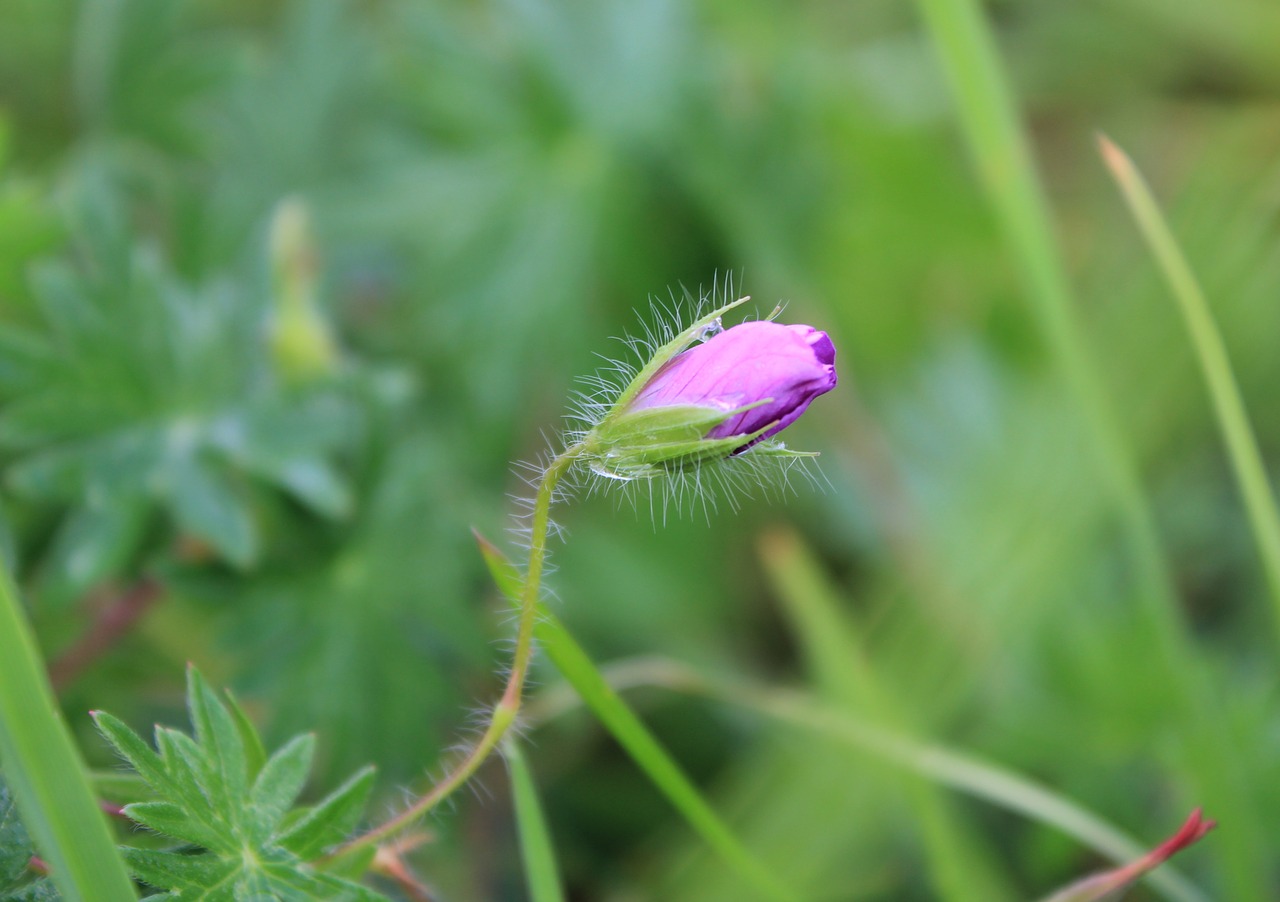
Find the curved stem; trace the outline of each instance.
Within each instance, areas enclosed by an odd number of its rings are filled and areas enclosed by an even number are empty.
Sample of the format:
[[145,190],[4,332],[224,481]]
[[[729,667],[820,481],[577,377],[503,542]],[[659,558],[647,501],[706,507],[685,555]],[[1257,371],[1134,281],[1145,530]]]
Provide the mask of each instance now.
[[503,694],[491,713],[489,722],[479,740],[445,777],[398,815],[340,847],[328,857],[337,858],[379,842],[415,822],[449,796],[473,775],[494,750],[518,717],[523,697],[523,691],[533,653],[533,641],[550,518],[549,513],[557,483],[581,452],[581,445],[573,445],[557,456],[544,471],[538,485],[532,513],[529,558],[520,600],[515,650]]

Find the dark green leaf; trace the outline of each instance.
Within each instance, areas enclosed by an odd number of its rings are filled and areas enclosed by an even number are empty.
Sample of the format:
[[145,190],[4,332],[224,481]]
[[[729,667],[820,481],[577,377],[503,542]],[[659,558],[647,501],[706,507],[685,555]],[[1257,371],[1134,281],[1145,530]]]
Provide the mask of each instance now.
[[[236,873],[242,863],[233,858],[224,858],[211,854],[183,854],[170,852],[134,849],[125,849],[126,861],[137,877],[148,884],[157,888],[177,891],[206,889],[217,886]],[[208,898],[233,898],[228,896],[208,896]]]
[[[188,673],[188,704],[196,738],[169,727],[155,728],[158,753],[149,749],[137,734],[109,715],[97,714],[100,729],[128,760],[141,763],[140,773],[161,798],[127,805],[124,813],[151,830],[191,845],[181,850],[128,850],[128,860],[140,880],[178,896],[210,900],[269,899],[343,899],[376,900],[383,898],[332,873],[318,873],[308,860],[318,856],[325,846],[341,842],[359,817],[373,780],[371,768],[359,773],[312,811],[288,812],[307,780],[316,741],[312,735],[298,736],[262,763],[263,750],[256,730],[229,695],[224,703],[193,666]],[[248,774],[256,773],[250,789]]]
[[334,468],[320,458],[306,458],[289,461],[271,473],[262,473],[319,513],[332,518],[340,518],[350,513],[353,503],[351,491]]
[[254,818],[260,821],[262,832],[258,838],[264,840],[269,836],[301,791],[309,775],[315,747],[315,736],[308,734],[296,737],[273,754],[262,769],[252,788],[250,796]]
[[216,848],[219,844],[219,835],[216,830],[189,816],[182,806],[168,802],[140,802],[127,805],[124,809],[125,815],[142,825],[156,832],[169,837],[209,848]]
[[46,577],[56,598],[69,600],[77,598],[92,587],[115,574],[135,547],[141,534],[149,504],[142,496],[131,496],[94,498],[77,510],[65,521],[46,562]]
[[0,779],[0,891],[11,887],[29,876],[28,863],[35,850],[25,827],[21,821],[14,801],[7,785]]
[[163,759],[145,743],[141,737],[119,719],[106,712],[96,711],[91,715],[100,731],[121,756],[137,771],[139,775],[161,793],[172,792],[175,788]]
[[207,541],[230,562],[240,567],[247,567],[257,554],[258,541],[256,528],[246,504],[234,487],[209,464],[189,453],[178,458],[171,466],[169,488],[174,512],[179,525],[194,535]]
[[243,798],[248,791],[247,760],[244,745],[237,722],[217,695],[193,666],[189,666],[187,702],[198,742],[205,750],[206,756],[221,784],[210,788],[217,796],[227,798]]
[[328,848],[342,841],[358,822],[375,781],[376,770],[372,767],[367,767],[359,771],[286,830],[277,840],[283,846],[304,859],[312,859],[320,855]]
[[266,761],[267,757],[260,735],[231,691],[227,689],[224,694],[228,708],[235,722],[244,750],[246,763],[247,775],[250,780],[256,779]]
[[19,888],[8,890],[0,889],[0,902],[55,902],[64,898],[52,881],[46,878],[40,878]]

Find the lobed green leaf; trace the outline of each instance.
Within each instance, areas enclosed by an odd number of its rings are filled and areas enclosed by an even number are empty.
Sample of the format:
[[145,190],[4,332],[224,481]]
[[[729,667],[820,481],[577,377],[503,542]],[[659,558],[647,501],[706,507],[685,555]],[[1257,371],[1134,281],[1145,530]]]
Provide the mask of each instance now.
[[267,754],[260,735],[232,692],[228,689],[223,693],[229,711],[235,723],[244,750],[247,776],[251,780],[255,780],[267,760]]
[[188,682],[188,704],[198,743],[205,749],[204,758],[218,779],[218,784],[207,788],[213,793],[224,798],[243,798],[248,790],[248,766],[245,748],[237,722],[212,689],[194,667],[189,667]]
[[[221,699],[193,666],[188,673],[188,704],[196,738],[166,726],[155,729],[157,751],[151,750],[137,734],[112,716],[100,713],[95,716],[104,734],[161,798],[127,805],[124,813],[145,827],[193,847],[176,850],[128,850],[127,861],[140,879],[177,897],[211,900],[268,899],[333,899],[378,900],[384,898],[333,872],[318,873],[308,860],[319,856],[327,847],[341,842],[359,819],[373,783],[373,768],[360,771],[314,809],[289,812],[306,782],[314,755],[315,737],[309,734],[296,737],[267,758],[256,730],[232,697]],[[370,862],[362,858],[360,874]]]
[[242,568],[252,563],[257,554],[258,538],[254,522],[238,491],[208,463],[190,455],[183,455],[173,462],[169,480],[174,512],[180,526],[208,542],[231,563]]
[[123,810],[126,816],[153,831],[169,837],[209,848],[217,848],[221,839],[218,831],[200,819],[191,817],[183,807],[171,802],[155,801],[128,804]]
[[263,767],[250,792],[251,812],[259,832],[255,833],[255,839],[264,840],[271,835],[281,819],[301,792],[310,772],[315,746],[315,736],[307,734],[296,737],[274,753]]
[[101,733],[115,749],[144,780],[162,793],[175,791],[176,787],[171,778],[165,761],[133,730],[113,715],[103,711],[94,711],[91,715]]
[[277,837],[275,842],[305,859],[311,859],[320,855],[329,847],[341,842],[357,824],[374,784],[376,771],[371,765],[359,771]]

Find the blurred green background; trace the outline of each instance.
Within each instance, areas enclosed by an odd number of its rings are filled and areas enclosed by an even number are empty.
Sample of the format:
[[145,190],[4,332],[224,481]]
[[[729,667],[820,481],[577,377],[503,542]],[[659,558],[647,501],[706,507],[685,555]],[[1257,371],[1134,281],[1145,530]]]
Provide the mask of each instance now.
[[[0,531],[73,726],[95,766],[112,766],[82,711],[105,707],[133,724],[180,723],[184,661],[237,690],[273,739],[315,729],[325,784],[369,761],[381,768],[381,812],[430,771],[497,687],[509,625],[469,531],[503,539],[521,483],[510,462],[537,458],[561,427],[569,393],[650,316],[648,299],[732,277],[763,314],[785,299],[787,319],[829,330],[838,347],[841,385],[790,432],[788,445],[819,450],[828,487],[660,524],[605,495],[559,509],[570,539],[553,550],[556,610],[598,661],[660,654],[735,681],[804,687],[849,710],[1031,776],[1152,844],[1201,804],[1222,826],[1178,864],[1212,899],[1270,899],[1279,894],[1280,748],[1275,619],[1249,528],[1183,326],[1094,147],[1099,129],[1128,149],[1151,180],[1214,307],[1265,455],[1280,447],[1280,254],[1280,7],[1265,0],[992,3],[985,11],[1040,168],[1078,332],[1045,317],[1024,241],[992,202],[1017,162],[975,160],[937,52],[948,32],[908,3],[494,1],[1,0],[0,18]],[[809,899],[939,899],[931,822],[894,766],[739,709],[647,688],[629,696],[757,854]],[[532,733],[530,751],[573,900],[751,899],[589,717],[573,712]],[[942,790],[935,813],[962,837],[979,898],[1030,899],[1103,864],[1095,854],[1036,819]],[[435,835],[413,862],[446,899],[523,899],[505,778],[492,764],[481,785],[429,824]],[[836,601],[846,658],[879,698],[833,688],[802,612],[815,592]],[[1106,475],[1106,409],[1138,493]],[[1137,510],[1151,511],[1171,594],[1159,587]],[[128,623],[100,649],[83,639],[123,609]]]

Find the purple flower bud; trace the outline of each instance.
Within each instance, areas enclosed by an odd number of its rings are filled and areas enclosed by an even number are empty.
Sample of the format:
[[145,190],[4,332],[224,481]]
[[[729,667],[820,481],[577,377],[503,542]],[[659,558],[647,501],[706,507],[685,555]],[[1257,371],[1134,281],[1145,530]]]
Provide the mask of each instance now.
[[781,431],[795,421],[816,397],[834,388],[838,381],[834,365],[835,349],[826,333],[805,325],[781,325],[767,320],[742,323],[676,355],[648,380],[628,408],[632,411],[669,407],[703,407],[720,412],[741,411],[708,431],[706,440],[751,435],[768,426],[768,430],[735,450],[735,454]]

